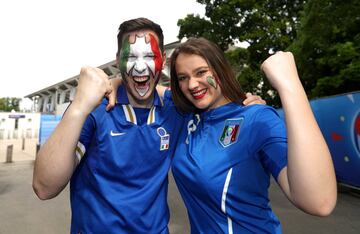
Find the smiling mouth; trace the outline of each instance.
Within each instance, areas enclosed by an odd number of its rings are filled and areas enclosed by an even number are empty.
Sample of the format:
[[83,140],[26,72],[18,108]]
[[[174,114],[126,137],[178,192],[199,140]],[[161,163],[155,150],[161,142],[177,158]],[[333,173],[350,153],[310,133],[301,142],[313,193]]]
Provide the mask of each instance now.
[[150,79],[150,76],[134,76],[133,79],[135,82],[140,84],[145,83]]
[[198,100],[199,99],[203,98],[205,95],[207,91],[207,89],[203,89],[195,92],[191,92],[191,94],[193,97],[193,98]]
[[135,84],[135,88],[136,90],[140,96],[144,96],[148,91],[150,87],[150,76],[136,76],[132,78]]

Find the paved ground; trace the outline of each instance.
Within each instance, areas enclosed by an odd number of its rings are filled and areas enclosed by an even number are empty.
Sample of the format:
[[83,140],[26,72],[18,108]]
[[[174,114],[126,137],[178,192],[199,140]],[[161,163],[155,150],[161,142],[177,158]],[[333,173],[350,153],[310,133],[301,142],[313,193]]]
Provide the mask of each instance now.
[[[69,233],[69,222],[70,218],[69,199],[69,192],[67,187],[58,197],[48,201],[40,201],[35,195],[32,190],[31,183],[36,140],[27,140],[23,151],[21,140],[12,141],[6,140],[0,140],[0,234],[58,234]],[[332,215],[326,218],[319,218],[308,215],[296,209],[289,203],[275,184],[273,184],[270,189],[271,199],[274,210],[279,217],[282,223],[284,233],[289,234],[326,234],[360,234],[360,194],[352,191],[344,193],[339,193],[337,206]],[[175,185],[171,177],[168,198],[172,216],[169,227],[172,234],[183,234],[189,233],[189,227],[186,212]],[[7,144],[14,144],[13,153],[14,151],[13,163],[4,163],[6,156],[6,148]]]
[[2,162],[6,162],[8,146],[12,145],[12,160],[16,162],[33,160],[35,159],[36,145],[38,140],[35,138],[31,138],[33,139],[25,139],[23,144],[23,139],[0,139],[0,163]]

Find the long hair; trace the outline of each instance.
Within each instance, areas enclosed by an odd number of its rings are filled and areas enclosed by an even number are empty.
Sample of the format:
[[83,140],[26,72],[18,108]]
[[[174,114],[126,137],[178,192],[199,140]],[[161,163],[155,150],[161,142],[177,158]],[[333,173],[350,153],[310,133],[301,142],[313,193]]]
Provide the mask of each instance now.
[[185,96],[182,92],[179,85],[176,68],[176,60],[179,54],[197,55],[202,57],[205,60],[219,82],[222,94],[225,98],[233,102],[241,104],[246,97],[239,83],[236,79],[235,75],[230,65],[226,59],[223,51],[214,43],[204,38],[190,38],[185,42],[183,43],[174,50],[171,56],[170,61],[171,89],[174,102],[179,109],[184,112],[197,112],[201,111],[196,108]]
[[124,34],[140,30],[147,30],[145,29],[151,30],[156,33],[157,36],[159,40],[159,46],[161,51],[164,52],[164,39],[163,32],[160,26],[152,21],[146,18],[137,18],[126,21],[124,21],[119,27],[119,31],[117,37],[118,49],[117,54],[118,56],[122,47],[123,37]]

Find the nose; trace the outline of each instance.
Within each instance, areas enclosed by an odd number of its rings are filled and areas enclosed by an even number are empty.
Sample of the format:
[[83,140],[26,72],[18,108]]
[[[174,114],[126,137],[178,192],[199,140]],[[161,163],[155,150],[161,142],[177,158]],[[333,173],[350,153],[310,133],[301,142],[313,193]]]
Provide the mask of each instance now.
[[199,84],[196,78],[190,77],[188,81],[188,86],[189,90],[195,90],[197,89]]
[[135,72],[139,74],[141,74],[145,72],[147,68],[146,64],[143,60],[139,59],[140,60],[136,61],[134,68]]

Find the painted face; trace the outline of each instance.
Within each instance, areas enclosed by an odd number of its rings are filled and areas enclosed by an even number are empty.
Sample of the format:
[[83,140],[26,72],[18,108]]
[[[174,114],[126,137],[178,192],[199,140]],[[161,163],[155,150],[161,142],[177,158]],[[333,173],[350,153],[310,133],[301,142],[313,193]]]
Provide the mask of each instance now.
[[180,89],[188,100],[192,103],[199,109],[208,110],[216,108],[229,102],[222,94],[220,86],[219,87],[218,82],[210,68],[205,60],[201,56],[195,55],[183,54],[179,54],[176,60],[176,70]]
[[119,61],[120,69],[125,78],[127,85],[127,89],[135,99],[143,99],[151,95],[160,77],[163,62],[162,57],[156,36],[146,31],[144,32],[137,32],[131,33],[125,38],[120,52]]

